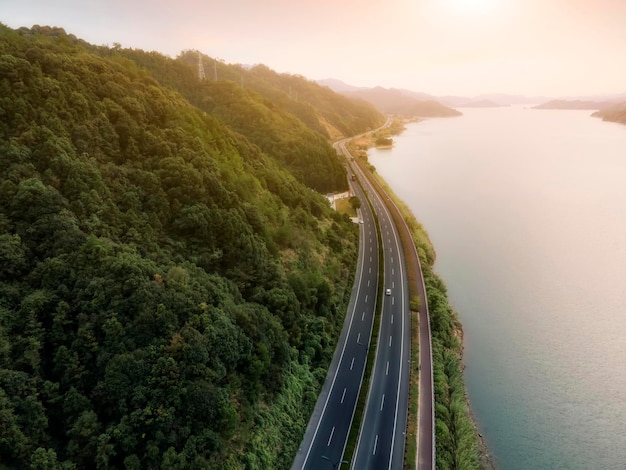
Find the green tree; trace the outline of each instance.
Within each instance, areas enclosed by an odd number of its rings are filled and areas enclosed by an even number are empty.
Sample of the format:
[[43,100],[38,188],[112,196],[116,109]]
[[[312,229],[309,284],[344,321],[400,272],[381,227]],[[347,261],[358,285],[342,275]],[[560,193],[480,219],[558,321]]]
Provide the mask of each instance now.
[[57,470],[59,467],[59,463],[57,459],[57,453],[52,449],[46,449],[39,447],[34,452],[31,458],[30,469],[33,470]]

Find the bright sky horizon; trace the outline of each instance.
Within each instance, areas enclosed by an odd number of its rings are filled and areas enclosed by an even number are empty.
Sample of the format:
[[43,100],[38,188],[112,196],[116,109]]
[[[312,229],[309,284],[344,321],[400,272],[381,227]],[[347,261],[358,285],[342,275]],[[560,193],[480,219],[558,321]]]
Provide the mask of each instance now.
[[334,78],[355,86],[403,88],[440,96],[449,95],[475,96],[484,93],[502,93],[557,97],[626,93],[626,0],[262,0],[108,0],[1,0],[0,22],[12,28],[37,25],[57,26],[91,43],[154,50],[175,58],[182,50],[195,49],[229,63],[253,64],[262,63],[281,73],[300,74],[312,80]]

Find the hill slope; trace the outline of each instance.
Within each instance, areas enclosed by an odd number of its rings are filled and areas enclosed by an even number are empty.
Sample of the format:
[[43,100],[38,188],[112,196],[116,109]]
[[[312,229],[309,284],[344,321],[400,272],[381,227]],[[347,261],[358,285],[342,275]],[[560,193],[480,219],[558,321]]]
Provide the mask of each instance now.
[[[0,365],[0,467],[5,468],[183,468],[248,469],[288,468],[313,406],[341,324],[350,292],[357,251],[357,230],[348,219],[333,212],[321,195],[309,188],[324,184],[318,173],[340,167],[330,159],[316,163],[317,156],[326,156],[327,142],[289,111],[271,112],[273,104],[256,93],[238,90],[230,83],[201,84],[179,64],[158,54],[125,52],[89,46],[53,27],[14,31],[0,25]],[[266,128],[282,129],[296,144],[303,135],[310,164],[289,166],[288,155],[275,155],[234,117],[229,128],[226,111],[267,119]],[[194,97],[221,110],[210,114],[192,105]],[[164,86],[166,70],[182,75]],[[297,173],[307,167],[312,175]]]
[[592,116],[601,118],[605,121],[614,122],[624,124],[626,124],[626,102],[618,104],[604,108],[592,114]]
[[390,114],[416,116],[417,117],[449,117],[461,115],[461,113],[456,110],[443,105],[433,100],[419,100],[400,90],[390,89],[379,87],[369,89],[353,91],[344,93],[347,96],[359,98],[372,104],[382,112]]
[[244,135],[272,158],[287,166],[298,180],[321,192],[340,191],[347,188],[345,171],[327,140],[360,133],[383,124],[386,118],[371,105],[344,97],[300,76],[277,73],[262,65],[250,68],[219,62],[205,56],[201,58],[206,65],[214,64],[218,80],[197,78],[198,52],[186,51],[174,60],[156,52],[147,52],[135,49],[111,48],[91,45],[70,35],[59,32],[59,28],[34,27],[37,33],[62,38],[93,53],[122,65],[134,73],[147,73],[162,85],[174,89],[195,106],[210,114],[218,117],[232,129]]

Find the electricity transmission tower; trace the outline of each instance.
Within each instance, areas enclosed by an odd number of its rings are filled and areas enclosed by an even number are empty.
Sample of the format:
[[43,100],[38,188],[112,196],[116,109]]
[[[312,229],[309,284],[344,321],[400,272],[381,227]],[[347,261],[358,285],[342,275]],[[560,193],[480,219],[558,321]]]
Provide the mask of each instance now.
[[204,80],[206,78],[202,60],[202,56],[200,52],[198,52],[198,77],[200,80]]

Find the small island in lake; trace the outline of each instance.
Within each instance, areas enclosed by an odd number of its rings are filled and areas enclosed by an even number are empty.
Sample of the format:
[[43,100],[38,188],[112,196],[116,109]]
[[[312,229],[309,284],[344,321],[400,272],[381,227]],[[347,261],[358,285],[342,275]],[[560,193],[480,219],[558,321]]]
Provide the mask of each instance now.
[[376,139],[375,144],[376,147],[381,149],[392,148],[393,144],[393,139],[390,137],[385,137],[381,136]]

